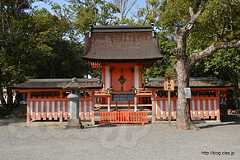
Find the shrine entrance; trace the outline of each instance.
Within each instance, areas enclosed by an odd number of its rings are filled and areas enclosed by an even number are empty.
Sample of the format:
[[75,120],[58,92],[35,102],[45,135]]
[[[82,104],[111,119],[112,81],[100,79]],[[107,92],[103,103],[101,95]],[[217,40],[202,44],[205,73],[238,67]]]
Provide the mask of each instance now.
[[111,64],[110,67],[111,81],[111,85],[112,91],[117,92],[131,92],[134,86],[134,65],[120,64]]
[[83,58],[90,64],[93,69],[100,69],[101,71],[103,87],[101,91],[96,91],[94,95],[96,99],[95,108],[97,108],[100,116],[100,121],[114,123],[145,123],[148,121],[147,114],[152,112],[152,103],[151,101],[152,91],[144,89],[143,73],[142,69],[148,66],[161,58],[162,56],[155,41],[153,26],[135,27],[124,26],[114,27],[108,27],[110,26],[102,27],[94,26],[91,30],[89,35],[87,38],[87,45],[86,54]]
[[110,74],[111,78],[110,82],[111,90],[111,104],[114,105],[114,110],[124,109],[125,110],[129,110],[133,109],[134,99],[134,94],[133,90],[134,86],[134,65],[132,64],[110,64]]

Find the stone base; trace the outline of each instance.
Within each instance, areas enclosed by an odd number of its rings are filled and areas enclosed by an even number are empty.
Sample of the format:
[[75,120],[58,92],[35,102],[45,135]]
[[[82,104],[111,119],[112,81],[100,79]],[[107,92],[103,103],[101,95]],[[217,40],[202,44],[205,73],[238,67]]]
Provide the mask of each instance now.
[[68,127],[82,127],[82,125],[80,119],[70,119],[68,122]]
[[90,127],[94,127],[95,123],[93,120],[93,122],[91,121],[87,121],[85,122],[83,121],[81,122],[83,127],[86,128]]

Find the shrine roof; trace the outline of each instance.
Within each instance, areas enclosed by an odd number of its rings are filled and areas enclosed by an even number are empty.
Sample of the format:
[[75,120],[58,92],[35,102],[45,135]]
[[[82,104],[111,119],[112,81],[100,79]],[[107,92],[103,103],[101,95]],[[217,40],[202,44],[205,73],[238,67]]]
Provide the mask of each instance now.
[[74,79],[74,82],[73,79],[30,79],[25,82],[18,84],[14,85],[13,88],[14,89],[34,89],[51,88],[65,89],[69,89],[78,88],[76,89],[85,88],[89,88],[87,89],[94,88],[101,88],[102,86],[102,85],[98,79]]
[[[205,87],[231,87],[232,85],[231,83],[225,82],[221,80],[214,77],[191,77],[189,81],[190,84],[188,85],[191,87],[198,87],[196,88]],[[164,78],[162,77],[160,78],[150,78],[146,84],[145,82],[145,87],[148,88],[163,88],[164,86]],[[175,78],[175,85],[177,88],[177,81]]]
[[152,26],[129,26],[124,25],[120,26],[94,26],[91,28],[91,32],[93,33],[96,32],[94,33],[99,32],[152,32],[153,30]]
[[158,46],[157,41],[154,37],[153,27],[149,26],[143,26],[139,27],[129,26],[96,26],[91,28],[91,31],[86,39],[87,39],[87,42],[84,59],[91,61],[108,61],[112,62],[117,61],[143,61],[141,62],[148,61],[153,61],[161,58],[160,50]]

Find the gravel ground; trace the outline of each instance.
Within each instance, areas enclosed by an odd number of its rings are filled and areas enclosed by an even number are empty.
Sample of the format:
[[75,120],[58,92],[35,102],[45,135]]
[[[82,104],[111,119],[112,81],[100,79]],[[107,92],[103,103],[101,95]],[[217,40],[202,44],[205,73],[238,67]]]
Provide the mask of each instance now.
[[173,126],[169,127],[168,124],[160,124],[140,126],[129,126],[103,127],[83,129],[66,129],[62,127],[51,126],[47,127],[43,126],[39,127],[34,126],[28,127],[24,125],[26,123],[7,123],[0,120],[0,160],[102,160],[117,160],[121,159],[125,160],[129,159],[134,160],[188,160],[221,159],[228,160],[233,159],[240,160],[240,124],[226,123],[210,123],[198,124],[203,129],[187,131],[178,130]]

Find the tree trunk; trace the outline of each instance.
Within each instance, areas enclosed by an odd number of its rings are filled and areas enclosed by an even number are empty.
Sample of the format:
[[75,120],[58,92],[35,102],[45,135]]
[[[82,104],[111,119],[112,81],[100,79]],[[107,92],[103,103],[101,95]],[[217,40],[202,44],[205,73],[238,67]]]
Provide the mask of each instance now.
[[3,88],[1,87],[0,87],[0,99],[2,106],[6,108],[7,106],[7,104],[4,98],[3,92]]
[[191,123],[189,107],[188,101],[185,97],[185,95],[184,88],[189,87],[189,63],[188,59],[183,57],[179,57],[177,60],[176,68],[178,85],[178,90],[177,109],[177,116],[176,120],[177,128],[184,129],[190,129],[191,127]]
[[13,92],[11,88],[9,87],[7,87],[7,100],[8,110],[11,111],[12,111],[14,107],[13,104]]

